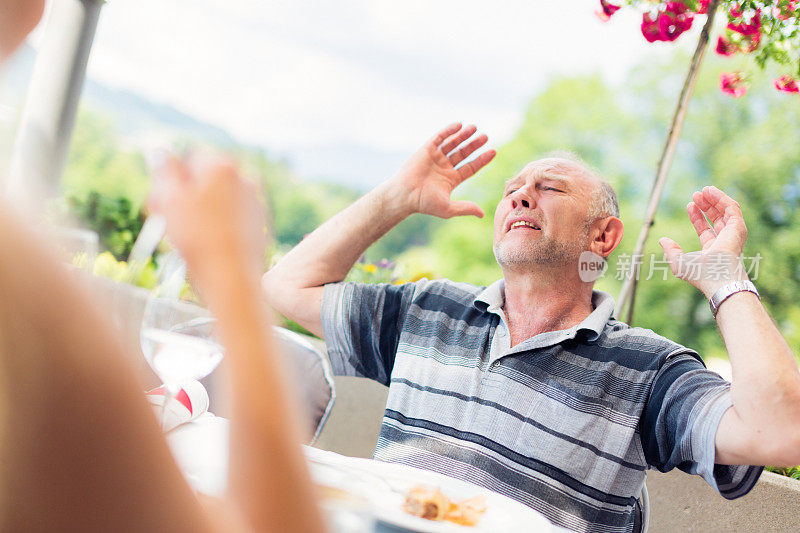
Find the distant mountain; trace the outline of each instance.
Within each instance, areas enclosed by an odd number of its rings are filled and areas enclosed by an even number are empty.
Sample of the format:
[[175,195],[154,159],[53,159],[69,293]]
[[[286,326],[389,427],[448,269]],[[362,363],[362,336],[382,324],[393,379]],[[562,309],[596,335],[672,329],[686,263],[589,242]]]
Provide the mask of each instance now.
[[124,137],[129,139],[158,138],[172,139],[179,138],[191,138],[222,147],[230,147],[240,144],[224,129],[199,120],[166,104],[156,103],[130,91],[108,87],[88,78],[84,86],[82,105],[113,118],[117,131]]
[[[88,77],[84,85],[81,105],[112,119],[119,134],[128,145],[147,147],[176,140],[189,139],[223,147],[248,147],[264,149],[239,141],[223,128],[200,120],[167,104],[158,103],[132,91],[110,87]],[[368,190],[388,177],[398,169],[409,154],[377,150],[373,147],[351,143],[304,145],[283,150],[279,153],[271,152],[272,157],[283,159],[293,168],[294,174],[315,181],[339,183],[355,189]],[[36,57],[36,50],[25,44],[15,55],[0,77],[0,103],[6,110],[20,108],[28,84]]]
[[[223,147],[230,147],[242,144],[225,130],[217,126],[201,121],[166,104],[157,103],[136,93],[123,89],[111,88],[87,77],[83,90],[81,105],[112,118],[119,134],[125,139],[133,144],[150,139],[159,139],[163,140],[189,138]],[[3,73],[0,82],[3,86],[3,90],[12,94],[6,100],[19,101],[26,90],[36,56],[36,50],[26,44],[21,47]]]

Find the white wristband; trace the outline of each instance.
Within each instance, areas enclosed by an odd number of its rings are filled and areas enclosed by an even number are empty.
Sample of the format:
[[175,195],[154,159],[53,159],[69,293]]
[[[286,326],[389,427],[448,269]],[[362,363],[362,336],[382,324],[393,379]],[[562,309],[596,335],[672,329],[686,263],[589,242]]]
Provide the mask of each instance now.
[[723,286],[715,292],[709,300],[709,304],[711,309],[712,315],[716,318],[719,306],[728,298],[734,294],[745,291],[754,293],[760,300],[760,296],[754,284],[750,280],[744,281],[735,281]]

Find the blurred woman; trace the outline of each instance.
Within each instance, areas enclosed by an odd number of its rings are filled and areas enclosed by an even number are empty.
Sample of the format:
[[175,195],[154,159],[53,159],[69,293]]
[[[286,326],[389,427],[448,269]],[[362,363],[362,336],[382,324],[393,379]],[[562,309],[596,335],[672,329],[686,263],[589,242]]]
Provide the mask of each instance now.
[[[225,531],[246,530],[286,532],[324,530],[299,444],[300,438],[280,364],[273,351],[268,312],[258,298],[264,240],[262,213],[252,186],[240,179],[232,165],[213,161],[194,168],[172,160],[165,175],[165,189],[154,207],[166,215],[169,236],[183,256],[217,319],[226,352],[231,400],[230,477],[227,497],[219,501],[196,497],[177,468],[119,339],[107,319],[20,216],[0,200],[0,395],[0,531]],[[0,0],[0,53],[5,59],[35,26],[42,14],[42,0]]]

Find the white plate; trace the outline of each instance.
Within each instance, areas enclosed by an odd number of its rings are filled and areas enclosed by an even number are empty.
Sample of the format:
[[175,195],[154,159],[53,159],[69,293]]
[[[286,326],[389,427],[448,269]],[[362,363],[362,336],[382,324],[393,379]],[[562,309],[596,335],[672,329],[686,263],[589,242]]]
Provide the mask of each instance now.
[[[318,484],[340,489],[367,502],[371,513],[381,521],[416,532],[425,533],[494,533],[506,531],[524,531],[531,533],[552,532],[552,524],[540,513],[510,498],[470,483],[433,472],[403,465],[365,459],[346,457],[335,453],[308,447],[304,447],[314,481]],[[451,522],[426,520],[406,513],[403,508],[406,493],[412,488],[419,485],[430,486],[441,490],[448,498],[458,501],[482,495],[486,498],[486,512],[475,526],[462,526]]]

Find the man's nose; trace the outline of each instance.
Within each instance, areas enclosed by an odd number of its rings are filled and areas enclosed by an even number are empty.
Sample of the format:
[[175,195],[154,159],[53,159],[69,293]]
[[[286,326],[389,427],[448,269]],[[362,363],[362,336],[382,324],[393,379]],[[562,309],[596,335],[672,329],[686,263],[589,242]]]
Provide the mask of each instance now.
[[518,199],[520,200],[514,199],[512,199],[512,207],[515,209],[521,206],[525,208],[531,208],[530,203],[527,199],[523,198]]
[[511,198],[512,209],[516,209],[520,207],[527,208],[531,208],[535,207],[536,203],[534,196],[527,190],[527,187],[523,187],[512,193]]

